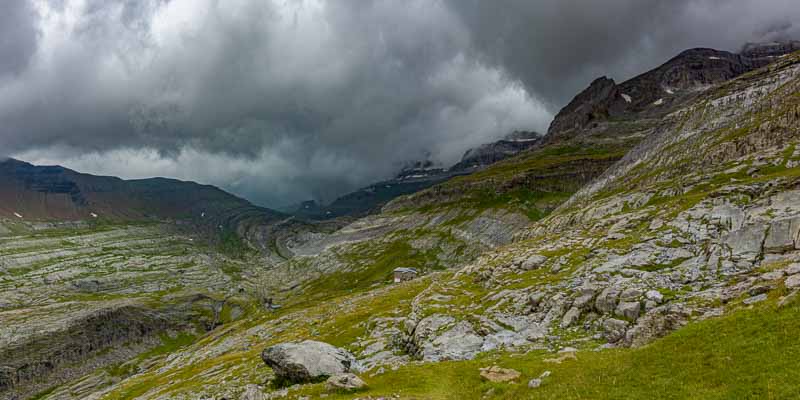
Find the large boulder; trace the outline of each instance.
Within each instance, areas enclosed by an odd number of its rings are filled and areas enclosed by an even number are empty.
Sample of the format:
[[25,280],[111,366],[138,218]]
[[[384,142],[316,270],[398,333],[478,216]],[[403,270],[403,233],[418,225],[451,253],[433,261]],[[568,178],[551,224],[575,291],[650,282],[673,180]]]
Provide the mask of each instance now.
[[266,348],[262,353],[262,358],[267,365],[272,368],[278,378],[291,383],[299,383],[320,381],[332,376],[349,372],[355,368],[355,357],[347,351],[322,342],[307,340],[300,342],[283,343]]

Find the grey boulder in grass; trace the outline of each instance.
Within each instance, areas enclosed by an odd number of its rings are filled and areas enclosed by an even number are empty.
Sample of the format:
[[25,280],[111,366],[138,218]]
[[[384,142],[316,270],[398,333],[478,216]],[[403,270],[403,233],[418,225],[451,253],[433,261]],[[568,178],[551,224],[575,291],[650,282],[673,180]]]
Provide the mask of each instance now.
[[346,373],[356,369],[356,362],[354,356],[347,351],[319,341],[306,340],[301,342],[293,342],[283,343],[266,348],[262,353],[262,359],[275,373],[278,378],[293,383],[313,382],[323,380],[331,376]]

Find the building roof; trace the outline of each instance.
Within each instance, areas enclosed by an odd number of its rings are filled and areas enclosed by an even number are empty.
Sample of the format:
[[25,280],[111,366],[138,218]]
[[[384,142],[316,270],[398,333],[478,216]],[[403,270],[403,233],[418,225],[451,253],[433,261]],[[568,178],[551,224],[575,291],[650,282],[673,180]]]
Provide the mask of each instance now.
[[407,273],[412,273],[417,274],[418,272],[417,270],[413,268],[399,267],[394,270],[394,272]]

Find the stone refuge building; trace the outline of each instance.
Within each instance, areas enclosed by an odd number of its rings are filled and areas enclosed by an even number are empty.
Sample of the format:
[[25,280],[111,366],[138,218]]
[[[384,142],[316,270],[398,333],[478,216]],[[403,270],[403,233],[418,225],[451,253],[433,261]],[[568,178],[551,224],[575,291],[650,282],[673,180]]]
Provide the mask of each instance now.
[[415,268],[411,268],[399,267],[401,268],[396,268],[393,272],[394,283],[399,283],[404,281],[408,281],[414,279],[418,276],[418,272]]

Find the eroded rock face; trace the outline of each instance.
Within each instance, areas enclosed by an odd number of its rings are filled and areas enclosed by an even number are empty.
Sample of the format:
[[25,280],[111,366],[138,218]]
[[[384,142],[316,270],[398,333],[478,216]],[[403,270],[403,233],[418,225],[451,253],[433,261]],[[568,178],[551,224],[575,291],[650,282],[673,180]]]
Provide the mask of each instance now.
[[764,251],[768,253],[783,253],[795,249],[800,231],[800,217],[784,219],[771,222],[764,244]]
[[731,259],[738,260],[748,263],[752,263],[760,255],[766,232],[766,227],[762,224],[747,225],[740,229],[730,233],[725,240],[725,244],[729,248]]
[[284,343],[266,348],[262,353],[262,359],[275,373],[278,378],[288,382],[297,383],[313,382],[339,374],[347,373],[356,368],[356,361],[352,354],[344,350],[323,342],[307,340],[300,342]]
[[13,338],[18,340],[0,348],[0,399],[7,395],[13,398],[21,393],[34,392],[42,389],[41,383],[60,383],[80,376],[99,366],[105,366],[130,356],[133,349],[154,347],[158,342],[158,335],[172,329],[180,329],[180,323],[169,318],[166,314],[147,309],[131,301],[121,301],[109,307],[96,309],[87,308],[84,312],[55,321],[49,331],[27,337]]
[[431,341],[423,343],[421,347],[421,355],[423,360],[427,361],[458,360],[471,359],[480,352],[484,342],[484,339],[476,333],[471,325],[466,321],[461,321],[454,326]]

